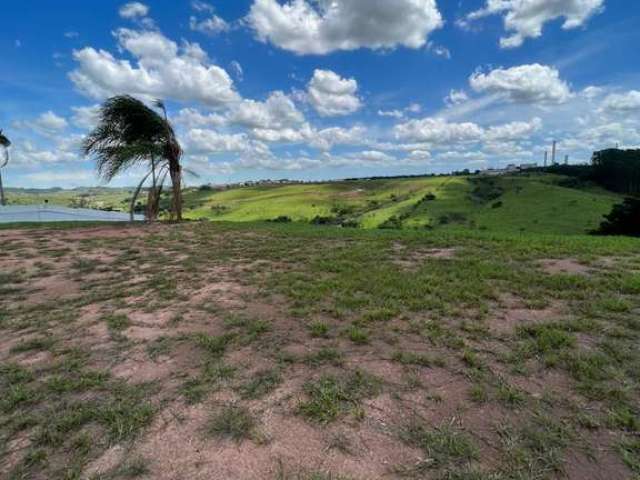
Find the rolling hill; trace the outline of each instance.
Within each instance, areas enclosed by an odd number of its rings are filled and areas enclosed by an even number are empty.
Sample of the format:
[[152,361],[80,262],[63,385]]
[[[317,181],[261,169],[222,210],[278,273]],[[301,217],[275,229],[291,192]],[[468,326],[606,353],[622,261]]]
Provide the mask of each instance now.
[[493,231],[562,234],[580,234],[597,227],[603,216],[611,210],[612,205],[621,201],[621,196],[596,187],[586,186],[571,188],[562,185],[566,177],[556,175],[531,173],[500,177],[471,177],[453,176],[349,181],[314,184],[260,186],[239,188],[220,191],[189,191],[186,195],[187,216],[193,219],[206,218],[211,220],[236,222],[270,220],[285,217],[300,222],[343,223],[368,228],[435,228],[439,229],[468,228]]

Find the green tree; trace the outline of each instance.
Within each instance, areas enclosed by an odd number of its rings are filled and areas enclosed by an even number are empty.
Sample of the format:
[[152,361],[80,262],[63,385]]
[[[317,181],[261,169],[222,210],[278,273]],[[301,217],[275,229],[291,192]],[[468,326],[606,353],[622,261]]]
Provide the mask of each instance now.
[[2,180],[1,169],[7,165],[9,161],[9,153],[8,149],[11,144],[10,140],[3,134],[2,130],[0,130],[0,147],[2,147],[3,153],[3,157],[0,161],[0,205],[6,205],[6,199],[4,194],[4,190]]
[[168,119],[163,103],[159,101],[155,104],[163,111],[162,115],[135,98],[125,95],[113,97],[104,102],[100,109],[98,125],[89,134],[83,142],[83,151],[85,155],[91,155],[95,157],[99,175],[108,182],[119,174],[136,165],[144,164],[149,167],[148,173],[142,179],[132,199],[132,217],[136,199],[146,181],[151,177],[152,185],[149,191],[148,212],[149,219],[154,219],[158,213],[160,197],[166,176],[170,176],[172,187],[171,218],[178,221],[182,220],[182,168],[180,162],[182,151],[173,128]]

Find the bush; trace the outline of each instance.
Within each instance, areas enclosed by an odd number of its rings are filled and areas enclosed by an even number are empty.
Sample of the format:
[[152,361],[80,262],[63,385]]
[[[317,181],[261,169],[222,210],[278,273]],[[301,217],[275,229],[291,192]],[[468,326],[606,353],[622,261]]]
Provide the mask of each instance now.
[[392,216],[377,227],[380,229],[401,229],[402,227],[402,220],[396,216]]
[[284,216],[279,216],[273,219],[269,220],[269,222],[276,223],[291,223],[292,221],[292,219],[288,216],[286,216],[282,215]]
[[640,237],[640,199],[634,198],[628,198],[621,204],[614,205],[611,213],[605,216],[605,221],[601,223],[599,229],[591,233],[601,235],[622,235]]
[[312,219],[310,223],[314,225],[336,225],[340,223],[340,222],[336,217],[320,216],[318,215]]

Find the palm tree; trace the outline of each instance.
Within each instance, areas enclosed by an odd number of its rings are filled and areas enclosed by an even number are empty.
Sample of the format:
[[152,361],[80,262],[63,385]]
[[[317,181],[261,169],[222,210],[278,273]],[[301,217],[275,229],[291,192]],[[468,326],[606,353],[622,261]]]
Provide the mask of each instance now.
[[0,160],[0,205],[2,206],[6,205],[6,201],[4,193],[3,185],[2,180],[1,169],[7,165],[9,161],[9,152],[8,148],[10,147],[11,143],[7,137],[2,133],[2,130],[0,130],[0,145],[4,153],[4,158]]
[[141,164],[149,164],[150,168],[137,188],[132,201],[132,217],[136,198],[150,176],[153,183],[149,195],[148,213],[154,218],[158,211],[158,204],[163,184],[168,173],[172,182],[172,199],[171,218],[178,221],[182,220],[182,196],[181,181],[182,171],[180,163],[182,151],[174,131],[168,119],[162,102],[157,102],[165,115],[162,116],[139,100],[127,95],[113,97],[104,102],[100,109],[98,125],[88,135],[83,143],[83,151],[85,155],[92,155],[96,158],[98,173],[107,182],[130,167]]

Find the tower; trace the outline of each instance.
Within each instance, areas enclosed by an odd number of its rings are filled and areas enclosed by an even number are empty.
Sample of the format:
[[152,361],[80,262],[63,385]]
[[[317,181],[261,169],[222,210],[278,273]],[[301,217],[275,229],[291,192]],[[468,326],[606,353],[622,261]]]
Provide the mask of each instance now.
[[547,167],[548,161],[548,152],[546,149],[544,152],[544,167]]
[[556,158],[557,142],[558,141],[554,140],[552,146],[552,165],[555,165],[556,163]]

